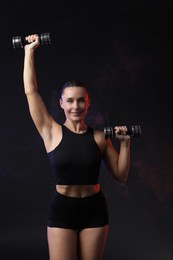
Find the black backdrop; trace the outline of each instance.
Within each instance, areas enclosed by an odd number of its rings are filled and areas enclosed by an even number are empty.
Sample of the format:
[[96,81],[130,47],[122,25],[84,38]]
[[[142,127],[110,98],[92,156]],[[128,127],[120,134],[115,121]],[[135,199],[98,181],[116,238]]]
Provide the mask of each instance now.
[[[37,33],[50,32],[52,45],[41,47],[37,50],[36,66],[39,89],[52,114],[62,116],[55,104],[59,87],[67,80],[73,78],[78,78],[86,82],[90,89],[92,98],[92,103],[87,120],[95,127],[102,127],[106,125],[125,124],[140,124],[142,129],[142,136],[131,140],[131,164],[129,177],[127,185],[119,185],[103,167],[101,171],[100,182],[107,198],[110,214],[110,229],[103,260],[173,260],[173,228],[172,219],[173,215],[172,204],[173,196],[172,157],[172,99],[171,95],[172,79],[172,47],[173,43],[172,28],[172,12],[171,1],[142,0],[72,1],[25,2],[19,1],[1,3],[0,80],[0,229],[0,259],[7,260],[14,258],[18,259],[47,260],[48,256],[46,232],[47,209],[50,197],[54,188],[53,178],[42,142],[31,120],[23,89],[22,75],[23,65],[23,49],[15,50],[12,46],[12,37],[19,35],[24,36],[31,33]],[[114,145],[118,147],[118,143],[113,139]]]

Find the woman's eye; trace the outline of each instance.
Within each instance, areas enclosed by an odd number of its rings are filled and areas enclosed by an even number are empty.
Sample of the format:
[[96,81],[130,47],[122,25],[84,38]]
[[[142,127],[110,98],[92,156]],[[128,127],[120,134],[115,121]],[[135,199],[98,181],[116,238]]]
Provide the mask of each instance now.
[[82,100],[78,101],[84,103],[85,101],[85,99],[80,99]]

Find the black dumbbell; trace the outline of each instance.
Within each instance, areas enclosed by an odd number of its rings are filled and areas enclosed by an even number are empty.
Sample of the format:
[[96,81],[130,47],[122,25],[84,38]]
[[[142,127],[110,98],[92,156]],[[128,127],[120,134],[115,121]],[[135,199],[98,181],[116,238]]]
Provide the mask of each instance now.
[[[126,134],[129,135],[131,136],[129,137],[140,137],[141,135],[141,126],[139,125],[132,125],[134,126],[129,126],[128,125]],[[114,135],[115,137],[115,132],[114,127],[104,127],[104,132],[106,140],[108,138],[113,138]]]
[[[12,42],[13,48],[17,49],[25,47],[23,46],[27,44],[28,44],[28,43],[25,38],[24,38],[20,36],[16,36],[12,38]],[[41,45],[49,45],[51,44],[50,37],[50,33],[41,33],[40,36],[40,41]]]

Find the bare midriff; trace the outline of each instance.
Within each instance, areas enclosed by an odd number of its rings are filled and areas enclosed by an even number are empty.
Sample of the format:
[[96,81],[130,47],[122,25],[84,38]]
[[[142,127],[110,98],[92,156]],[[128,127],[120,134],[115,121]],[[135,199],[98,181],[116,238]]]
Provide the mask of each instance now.
[[56,190],[61,194],[65,196],[71,197],[75,197],[80,198],[91,196],[99,192],[100,188],[100,184],[96,184],[92,185],[56,185]]

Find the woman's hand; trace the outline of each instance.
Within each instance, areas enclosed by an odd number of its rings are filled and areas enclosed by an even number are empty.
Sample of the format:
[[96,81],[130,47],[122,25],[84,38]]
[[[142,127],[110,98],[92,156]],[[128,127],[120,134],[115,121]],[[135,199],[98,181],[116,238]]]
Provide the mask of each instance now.
[[119,140],[122,141],[126,141],[130,139],[130,136],[126,134],[127,130],[128,130],[126,126],[115,126],[114,129],[115,133],[115,137]]
[[26,49],[24,50],[29,49],[34,49],[35,50],[40,44],[40,40],[38,35],[37,34],[33,34],[33,35],[26,36],[25,38],[28,43],[29,44],[26,44],[24,48]]

